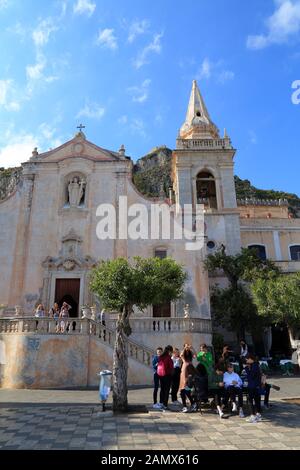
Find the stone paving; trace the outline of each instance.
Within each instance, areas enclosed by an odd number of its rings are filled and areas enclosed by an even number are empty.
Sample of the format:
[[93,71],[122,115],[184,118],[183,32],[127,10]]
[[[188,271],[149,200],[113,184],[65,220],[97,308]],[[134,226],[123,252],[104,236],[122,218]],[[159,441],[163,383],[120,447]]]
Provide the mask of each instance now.
[[[0,390],[0,449],[44,449],[53,449],[130,450],[135,449],[156,450],[247,449],[294,449],[300,450],[300,406],[282,401],[285,397],[300,397],[300,377],[292,378],[277,378],[269,381],[282,387],[280,392],[271,392],[272,408],[264,413],[262,423],[250,424],[235,415],[226,420],[221,420],[210,410],[205,410],[202,415],[198,413],[163,412],[154,411],[114,415],[110,412],[102,414],[97,391],[68,390],[64,391],[40,390]],[[129,390],[129,402],[133,404],[142,404],[151,405],[152,389]]]

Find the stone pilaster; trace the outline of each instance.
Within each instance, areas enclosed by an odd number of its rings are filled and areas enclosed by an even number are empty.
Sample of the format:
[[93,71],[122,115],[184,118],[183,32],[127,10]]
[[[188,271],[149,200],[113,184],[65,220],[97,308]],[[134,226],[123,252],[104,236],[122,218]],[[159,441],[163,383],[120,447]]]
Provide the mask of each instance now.
[[24,281],[26,273],[26,266],[29,235],[30,217],[31,213],[35,174],[31,173],[23,173],[21,182],[22,186],[21,193],[22,200],[21,201],[18,221],[15,254],[10,286],[9,305],[22,305],[24,292],[23,291]]

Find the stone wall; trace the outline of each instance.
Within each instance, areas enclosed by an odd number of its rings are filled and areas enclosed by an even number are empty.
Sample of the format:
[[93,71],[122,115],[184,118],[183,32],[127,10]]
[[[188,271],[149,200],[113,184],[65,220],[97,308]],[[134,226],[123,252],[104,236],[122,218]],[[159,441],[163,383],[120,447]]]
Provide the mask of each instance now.
[[[5,364],[0,365],[1,369],[1,388],[21,388],[37,389],[50,388],[65,388],[95,386],[99,384],[98,372],[103,369],[112,370],[113,356],[112,348],[103,344],[87,335],[75,335],[71,336],[63,335],[12,334],[1,334],[0,338],[5,354]],[[129,385],[148,385],[152,383],[153,373],[151,369],[132,359],[129,359],[128,380]]]

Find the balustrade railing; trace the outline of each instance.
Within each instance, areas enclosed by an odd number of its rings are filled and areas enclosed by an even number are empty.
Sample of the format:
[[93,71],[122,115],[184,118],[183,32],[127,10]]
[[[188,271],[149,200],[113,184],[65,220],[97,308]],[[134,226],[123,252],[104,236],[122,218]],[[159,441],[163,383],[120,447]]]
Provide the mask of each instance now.
[[[159,333],[186,332],[191,332],[204,333],[210,334],[212,330],[211,329],[211,321],[207,319],[193,318],[160,317],[158,318],[150,317],[130,318],[130,325],[133,333],[144,333],[155,332]],[[108,324],[109,328],[114,329],[116,328],[116,320],[108,320]]]
[[230,139],[226,138],[222,139],[177,139],[176,144],[176,148],[179,149],[217,149],[232,148],[231,144]]
[[[90,335],[105,344],[113,348],[115,341],[115,330],[111,329],[109,325],[103,325],[100,323],[90,319],[69,318],[68,320],[64,320],[66,329],[62,332],[58,321],[52,318],[19,317],[21,318],[0,318],[0,334],[7,333],[19,333],[54,334],[68,334],[66,335],[85,334]],[[127,347],[128,357],[136,360],[146,366],[151,366],[151,359],[153,354],[152,350],[128,339],[126,347]]]

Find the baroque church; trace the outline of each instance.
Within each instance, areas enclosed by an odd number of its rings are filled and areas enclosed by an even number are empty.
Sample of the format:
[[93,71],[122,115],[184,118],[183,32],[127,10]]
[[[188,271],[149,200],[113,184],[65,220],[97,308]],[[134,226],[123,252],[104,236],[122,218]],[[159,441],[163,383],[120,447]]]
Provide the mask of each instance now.
[[[184,240],[148,239],[98,239],[97,234],[97,207],[101,204],[111,204],[118,210],[120,197],[127,196],[128,205],[140,203],[150,209],[151,205],[166,202],[143,196],[132,182],[133,163],[122,145],[119,151],[106,150],[88,141],[81,128],[73,139],[54,149],[40,154],[35,148],[30,159],[22,164],[22,173],[9,184],[6,193],[0,200],[0,260],[2,268],[0,275],[0,320],[23,318],[22,324],[9,331],[22,333],[24,337],[18,346],[4,334],[10,326],[1,327],[0,335],[7,345],[7,358],[16,347],[20,354],[29,356],[39,350],[49,351],[46,341],[51,332],[49,326],[44,325],[38,343],[28,322],[37,304],[42,303],[48,311],[54,302],[71,304],[71,316],[80,319],[84,308],[88,306],[99,310],[102,306],[89,290],[89,272],[100,260],[121,257],[134,257],[169,256],[183,264],[188,273],[184,299],[173,304],[160,306],[149,306],[146,311],[136,313],[132,319],[132,350],[148,352],[161,345],[170,344],[181,347],[183,343],[189,341],[196,345],[202,340],[211,345],[212,331],[210,304],[210,289],[214,284],[225,285],[225,278],[209,276],[203,265],[206,255],[225,245],[227,254],[235,254],[243,247],[255,247],[261,257],[274,260],[284,272],[297,272],[300,267],[300,218],[292,218],[286,201],[242,200],[237,201],[234,180],[234,158],[236,152],[227,133],[221,138],[218,129],[211,119],[197,84],[193,81],[186,117],[180,129],[172,155],[172,197],[179,206],[202,204],[204,221],[203,233],[197,234],[204,242],[204,249],[197,251],[186,251]],[[7,367],[6,377],[16,377],[3,382],[8,386],[24,386],[25,380],[19,366],[12,364]],[[99,358],[94,352],[87,368],[97,368],[100,363],[109,367],[111,356],[109,352],[103,357],[103,347],[98,346]],[[68,345],[81,365],[85,347],[73,333]],[[29,373],[31,386],[59,385],[57,381],[51,382],[47,371],[37,384]],[[93,379],[84,381],[63,377],[59,383],[74,385],[93,383]],[[130,378],[132,383],[145,383],[145,373]],[[62,347],[62,338],[57,338],[56,350]],[[227,340],[234,339],[227,331]],[[114,317],[112,313],[111,318],[112,332]]]

